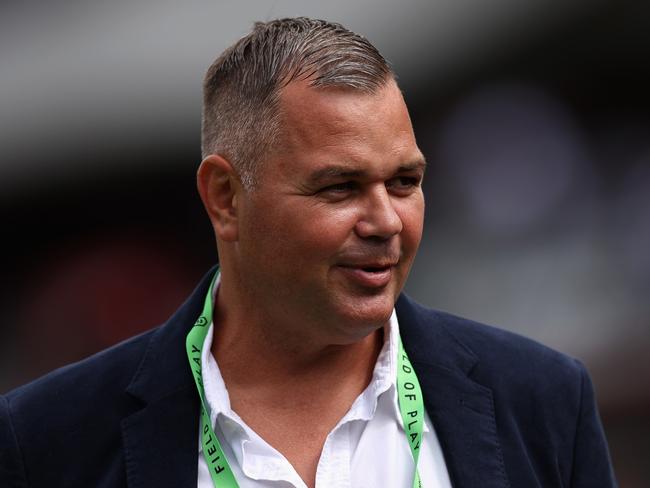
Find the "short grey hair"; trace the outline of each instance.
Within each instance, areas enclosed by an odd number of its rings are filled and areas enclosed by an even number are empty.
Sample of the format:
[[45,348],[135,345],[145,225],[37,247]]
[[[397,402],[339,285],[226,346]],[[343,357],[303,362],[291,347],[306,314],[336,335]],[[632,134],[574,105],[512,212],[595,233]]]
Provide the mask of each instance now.
[[347,88],[368,93],[375,93],[394,75],[388,63],[379,52],[368,40],[336,23],[301,17],[255,23],[252,31],[226,50],[208,69],[203,86],[202,155],[219,154],[229,160],[239,175],[245,188],[250,189],[256,185],[256,169],[277,144],[280,134],[279,96],[282,88],[294,80],[309,80],[309,86]]

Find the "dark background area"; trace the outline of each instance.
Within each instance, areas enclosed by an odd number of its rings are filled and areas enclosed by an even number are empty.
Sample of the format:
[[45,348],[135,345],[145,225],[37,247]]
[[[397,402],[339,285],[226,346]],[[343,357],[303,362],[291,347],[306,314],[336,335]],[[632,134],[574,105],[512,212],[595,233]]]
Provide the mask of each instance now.
[[0,6],[0,217],[3,224],[0,293],[0,391],[4,392],[65,363],[79,359],[159,323],[174,311],[216,259],[212,232],[195,190],[194,175],[200,161],[200,83],[204,70],[221,50],[247,31],[254,20],[302,14],[333,19],[367,36],[393,63],[409,106],[419,143],[429,163],[425,184],[427,207],[424,239],[406,291],[423,303],[524,334],[582,360],[591,372],[621,487],[647,487],[650,428],[650,252],[650,6],[642,1],[492,2],[366,2],[305,6],[300,2],[190,2],[185,6],[144,1],[104,5],[71,1],[39,5],[35,2],[6,2]]

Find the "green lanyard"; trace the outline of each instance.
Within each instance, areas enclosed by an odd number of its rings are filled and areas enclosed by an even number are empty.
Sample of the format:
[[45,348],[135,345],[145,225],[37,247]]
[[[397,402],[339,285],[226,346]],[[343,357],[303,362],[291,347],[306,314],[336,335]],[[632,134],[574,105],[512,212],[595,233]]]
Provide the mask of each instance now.
[[[204,342],[209,326],[212,322],[213,302],[213,289],[219,275],[218,270],[207,292],[204,304],[203,311],[188,334],[186,340],[186,346],[190,367],[192,371],[201,402],[201,439],[204,456],[215,488],[238,488],[238,484],[212,427],[209,414],[207,409],[202,377],[201,357]],[[417,468],[423,428],[424,412],[422,395],[420,386],[413,368],[403,347],[400,338],[398,354],[397,388],[399,400],[399,405],[404,427],[416,468],[412,488],[421,488],[421,482]]]

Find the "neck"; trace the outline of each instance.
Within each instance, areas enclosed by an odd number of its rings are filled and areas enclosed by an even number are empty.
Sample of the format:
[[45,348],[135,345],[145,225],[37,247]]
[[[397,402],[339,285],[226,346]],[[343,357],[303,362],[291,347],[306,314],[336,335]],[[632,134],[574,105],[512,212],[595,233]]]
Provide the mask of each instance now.
[[283,396],[289,388],[294,391],[300,387],[305,394],[326,394],[331,396],[333,391],[347,390],[354,399],[369,383],[379,353],[383,344],[384,332],[380,327],[361,339],[341,344],[313,337],[299,331],[310,331],[309,324],[297,324],[275,323],[267,317],[249,313],[249,307],[236,307],[227,295],[227,290],[220,288],[214,312],[214,332],[211,350],[218,363],[225,382],[229,389],[234,387],[245,389],[261,387],[270,393],[274,392]]

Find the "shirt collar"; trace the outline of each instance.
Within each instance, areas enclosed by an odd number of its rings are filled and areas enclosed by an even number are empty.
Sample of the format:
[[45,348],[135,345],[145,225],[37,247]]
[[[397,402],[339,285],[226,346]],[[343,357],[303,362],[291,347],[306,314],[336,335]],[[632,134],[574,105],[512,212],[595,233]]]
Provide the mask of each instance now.
[[355,420],[362,420],[367,421],[373,418],[376,410],[379,397],[395,388],[396,380],[396,373],[397,349],[399,334],[399,328],[395,311],[393,311],[388,324],[384,328],[384,342],[377,359],[373,372],[371,380],[368,385],[355,401],[348,412],[343,418],[339,424]]
[[[379,402],[389,402],[391,411],[396,421],[404,428],[402,417],[399,407],[397,388],[397,364],[399,348],[399,324],[396,312],[394,309],[388,323],[384,330],[385,336],[384,343],[378,357],[370,383],[357,399],[338,425],[353,420],[370,421],[374,416]],[[423,426],[423,432],[429,432],[426,421]]]

